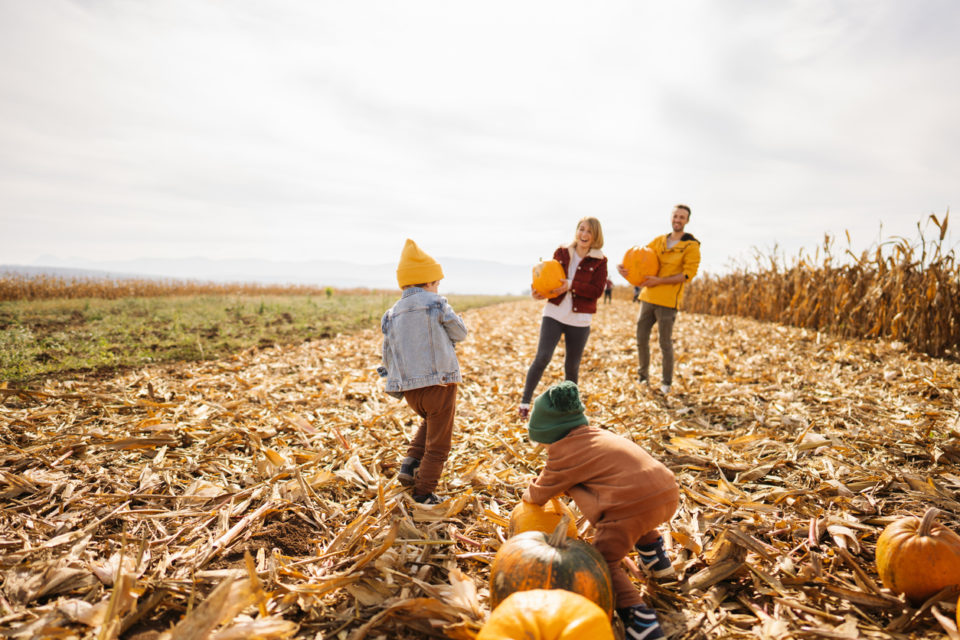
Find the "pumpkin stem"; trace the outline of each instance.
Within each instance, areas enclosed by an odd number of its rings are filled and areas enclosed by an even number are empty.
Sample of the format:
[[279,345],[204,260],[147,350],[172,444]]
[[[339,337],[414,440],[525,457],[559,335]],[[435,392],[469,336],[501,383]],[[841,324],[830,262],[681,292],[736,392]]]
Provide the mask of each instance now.
[[931,507],[926,511],[921,520],[917,533],[920,536],[929,536],[936,518],[940,512],[937,508]]
[[558,548],[562,548],[566,546],[567,533],[566,533],[570,522],[570,518],[567,514],[563,514],[554,531],[550,535],[548,542],[552,547]]

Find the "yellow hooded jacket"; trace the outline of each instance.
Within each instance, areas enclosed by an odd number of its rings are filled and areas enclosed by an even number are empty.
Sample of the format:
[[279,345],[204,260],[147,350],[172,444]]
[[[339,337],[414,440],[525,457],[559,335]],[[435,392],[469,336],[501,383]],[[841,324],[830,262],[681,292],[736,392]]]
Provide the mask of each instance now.
[[691,280],[697,274],[700,261],[700,242],[692,234],[684,233],[680,241],[671,248],[667,249],[667,235],[659,236],[647,245],[656,253],[659,260],[658,278],[668,277],[682,272],[686,277],[685,281],[681,283],[661,285],[643,288],[639,300],[660,306],[678,309],[682,300],[684,285]]

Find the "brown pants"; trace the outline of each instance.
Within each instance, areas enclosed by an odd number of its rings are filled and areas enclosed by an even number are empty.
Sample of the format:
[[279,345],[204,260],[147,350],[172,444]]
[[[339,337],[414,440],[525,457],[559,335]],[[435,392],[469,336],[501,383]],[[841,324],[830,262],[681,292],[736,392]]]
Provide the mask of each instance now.
[[409,406],[422,418],[422,422],[415,435],[407,451],[406,455],[420,460],[420,466],[415,479],[414,494],[419,495],[429,494],[435,490],[451,447],[452,433],[456,406],[457,384],[446,384],[426,387],[405,391],[404,397]]
[[640,594],[623,568],[621,562],[639,540],[647,544],[657,539],[656,527],[672,518],[678,506],[679,494],[678,488],[674,487],[672,491],[663,492],[656,496],[647,509],[628,518],[615,521],[601,521],[596,524],[596,534],[593,540],[593,544],[608,563],[611,574],[616,609],[644,604]]

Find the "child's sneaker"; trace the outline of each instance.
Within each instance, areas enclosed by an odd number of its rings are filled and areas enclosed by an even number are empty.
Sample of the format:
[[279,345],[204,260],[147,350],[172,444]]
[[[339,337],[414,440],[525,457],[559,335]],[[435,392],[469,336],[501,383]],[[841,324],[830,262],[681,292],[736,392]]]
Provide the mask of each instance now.
[[653,640],[665,637],[654,610],[642,605],[637,605],[616,610],[624,625],[626,638],[630,640]]
[[403,458],[397,478],[399,483],[404,486],[411,486],[414,484],[415,480],[416,471],[420,465],[420,460],[409,456],[404,458]]
[[434,493],[427,493],[429,494],[417,495],[412,495],[415,502],[426,505],[435,505],[440,504],[443,500],[438,496]]
[[522,403],[518,407],[518,414],[520,419],[525,420],[529,419],[530,409],[530,405]]
[[635,545],[642,570],[657,578],[671,577],[675,575],[675,570],[664,549],[662,536],[655,541],[655,542],[643,545],[639,544]]

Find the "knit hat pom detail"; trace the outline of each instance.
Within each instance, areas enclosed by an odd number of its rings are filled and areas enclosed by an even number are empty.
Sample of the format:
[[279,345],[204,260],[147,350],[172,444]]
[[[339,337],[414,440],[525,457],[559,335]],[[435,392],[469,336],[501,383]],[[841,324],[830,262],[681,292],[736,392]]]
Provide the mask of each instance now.
[[551,387],[537,398],[533,405],[528,425],[528,434],[531,441],[546,444],[551,444],[564,437],[572,429],[578,426],[587,425],[588,421],[584,413],[585,407],[581,402],[577,385],[571,381],[565,381]]
[[574,383],[570,382],[557,385],[548,390],[551,402],[556,410],[562,412],[582,411],[584,408],[581,402],[577,387]]

